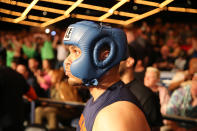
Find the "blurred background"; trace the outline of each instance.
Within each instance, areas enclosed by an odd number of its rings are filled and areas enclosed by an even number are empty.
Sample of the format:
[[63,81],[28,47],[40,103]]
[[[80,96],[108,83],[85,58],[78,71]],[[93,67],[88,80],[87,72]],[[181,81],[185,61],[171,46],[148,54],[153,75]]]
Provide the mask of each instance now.
[[[132,69],[134,73],[134,77],[143,83],[144,87],[150,89],[159,99],[159,109],[162,116],[162,124],[153,126],[154,130],[197,130],[197,1],[193,0],[67,0],[0,0],[0,60],[1,74],[1,102],[3,103],[0,121],[0,131],[12,130],[17,128],[21,130],[75,130],[80,115],[86,102],[90,96],[88,89],[71,87],[67,82],[62,65],[69,52],[67,48],[63,43],[64,34],[68,25],[83,20],[89,20],[123,29],[126,33],[129,49],[136,54],[129,54],[135,59],[136,63]],[[15,110],[17,100],[15,94],[11,94],[12,87],[21,88],[21,92],[17,93],[21,98],[22,106]],[[12,114],[18,112],[23,113],[16,117]],[[20,124],[12,121],[22,120]],[[18,74],[13,78],[13,71]],[[26,110],[22,112],[18,110],[24,109]],[[3,50],[6,57],[3,56]],[[22,81],[15,84],[16,81]],[[15,125],[23,125],[20,127]]]

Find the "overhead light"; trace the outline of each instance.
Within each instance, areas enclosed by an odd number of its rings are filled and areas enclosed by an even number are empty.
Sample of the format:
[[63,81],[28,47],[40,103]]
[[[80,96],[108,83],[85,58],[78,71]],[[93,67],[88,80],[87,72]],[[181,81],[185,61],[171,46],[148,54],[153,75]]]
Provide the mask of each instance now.
[[46,34],[50,33],[50,29],[48,28],[46,28],[45,31]]
[[[40,27],[40,24],[35,22],[25,21],[19,21],[21,22],[17,23],[18,24],[28,25],[31,26]],[[5,17],[0,17],[0,20],[3,21],[7,22],[14,23],[14,19]]]
[[175,0],[166,0],[160,4],[159,7],[162,8],[174,1]]
[[57,35],[56,34],[56,31],[52,31],[51,34],[53,36]]
[[84,1],[82,0],[77,0],[77,2],[76,2],[66,10],[64,14],[65,16],[69,15],[71,11],[72,11],[82,2]]
[[134,22],[142,19],[157,13],[160,12],[161,9],[159,8],[155,8],[157,9],[152,10],[138,16],[128,20],[124,22],[124,25],[127,25]]
[[197,9],[188,8],[174,7],[168,7],[168,9],[167,7],[168,11],[181,12],[193,13],[197,13]]
[[27,17],[26,16],[32,8],[39,0],[33,0],[33,3],[32,1],[30,5],[29,3],[29,5],[22,14],[21,16],[14,20],[15,23],[19,23],[18,22],[23,20]]
[[133,10],[137,10],[139,8],[137,6],[133,6]]
[[52,24],[62,20],[69,17],[70,15],[67,16],[63,15],[61,16],[60,16],[54,19],[52,19],[48,21],[46,21],[46,22],[41,24],[41,27],[45,27]]
[[48,21],[40,25],[43,27],[45,27],[52,24],[62,20],[66,18],[70,17],[70,12],[74,10],[83,0],[78,0],[66,10],[63,15],[56,18]]
[[[152,15],[157,13],[161,11],[161,9],[162,11],[164,7],[173,1],[175,0],[165,0],[165,1],[160,4],[159,3],[159,8],[154,9],[145,13],[135,17],[124,22],[124,25],[128,25],[129,24],[137,21],[145,18]],[[143,1],[141,0],[135,0],[138,1]]]
[[43,11],[43,15],[46,16],[47,14],[47,12],[45,11]]
[[51,20],[51,18],[42,17],[30,15],[29,14],[28,19],[39,21],[45,21],[43,22]]
[[191,5],[191,1],[189,0],[187,0],[187,4],[190,5]]
[[102,21],[112,15],[114,11],[118,9],[118,8],[130,0],[122,0],[115,5],[109,10],[108,11],[106,14],[102,15],[99,19],[99,21]]
[[1,7],[0,12],[2,13],[16,16],[21,16],[22,13],[18,12],[5,9],[2,9]]
[[[106,12],[109,12],[110,8],[103,7],[99,6],[91,5],[82,3],[77,6],[79,7],[89,9],[94,10]],[[75,2],[63,0],[39,0],[41,1],[50,2],[63,5],[73,5]],[[139,14],[125,12],[121,11],[118,11],[114,10],[113,14],[123,16],[130,17],[134,17],[138,15]],[[56,11],[53,12],[56,13]]]
[[[81,19],[83,19],[95,21],[99,21],[99,17],[85,15],[77,14],[72,14],[72,16],[70,17]],[[123,20],[109,19],[105,19],[101,22],[104,22],[116,24],[122,24],[125,22]]]
[[154,2],[150,1],[140,0],[134,0],[135,3],[145,5],[157,7],[159,7],[159,3]]

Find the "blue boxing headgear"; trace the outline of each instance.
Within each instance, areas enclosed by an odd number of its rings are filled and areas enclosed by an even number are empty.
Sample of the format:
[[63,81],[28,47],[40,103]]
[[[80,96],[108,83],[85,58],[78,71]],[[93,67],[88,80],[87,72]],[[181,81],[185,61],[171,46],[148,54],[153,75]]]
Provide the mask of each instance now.
[[[79,47],[81,51],[81,55],[79,58],[72,62],[70,69],[72,74],[76,77],[80,78],[86,86],[94,85],[94,86],[98,85],[98,79],[103,75],[110,69],[116,65],[120,63],[120,61],[125,60],[127,57],[127,41],[125,33],[120,29],[102,25],[99,25],[93,22],[89,21],[82,21],[76,23],[69,26],[65,34],[64,40],[64,44],[69,45],[73,45]],[[108,57],[104,60],[103,61],[99,60],[99,56],[100,50],[106,45],[110,48],[110,52]]]

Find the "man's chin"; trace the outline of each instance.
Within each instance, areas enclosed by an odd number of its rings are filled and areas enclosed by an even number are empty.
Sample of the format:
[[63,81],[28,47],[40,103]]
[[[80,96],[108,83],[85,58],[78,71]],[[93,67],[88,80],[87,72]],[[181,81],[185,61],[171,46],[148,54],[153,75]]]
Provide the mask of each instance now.
[[81,87],[83,83],[82,84],[82,80],[78,79],[70,78],[68,78],[68,81],[69,85],[79,87]]

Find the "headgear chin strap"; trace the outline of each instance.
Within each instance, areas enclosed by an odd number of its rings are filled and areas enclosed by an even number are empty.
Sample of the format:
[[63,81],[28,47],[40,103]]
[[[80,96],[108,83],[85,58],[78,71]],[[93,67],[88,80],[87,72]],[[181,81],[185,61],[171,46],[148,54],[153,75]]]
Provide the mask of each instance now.
[[[64,44],[69,45],[74,45],[80,48],[81,50],[81,55],[79,58],[72,62],[70,69],[72,74],[76,77],[80,78],[83,82],[85,86],[91,86],[89,85],[97,86],[98,84],[98,79],[114,66],[120,63],[120,61],[125,60],[127,57],[127,41],[125,33],[120,29],[116,28],[112,28],[108,26],[100,25],[90,21],[83,21],[75,23],[69,26],[65,34],[64,40]],[[99,60],[99,54],[101,50],[104,46],[108,46],[110,50],[110,52],[108,56],[105,60]]]

